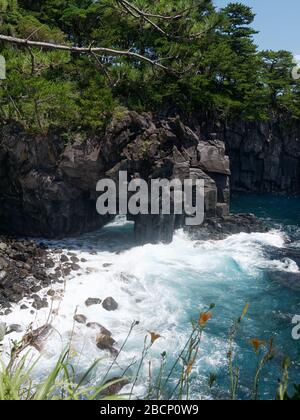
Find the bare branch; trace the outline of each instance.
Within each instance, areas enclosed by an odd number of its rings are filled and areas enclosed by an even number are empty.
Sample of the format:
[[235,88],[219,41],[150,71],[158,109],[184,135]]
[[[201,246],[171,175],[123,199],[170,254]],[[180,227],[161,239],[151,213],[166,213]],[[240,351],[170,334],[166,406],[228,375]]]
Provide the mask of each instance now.
[[109,82],[109,84],[112,88],[114,84],[114,83],[111,78],[109,74],[109,73],[106,68],[102,63],[98,56],[93,52],[91,52],[92,57],[93,57],[101,70],[103,71]]
[[46,25],[42,25],[42,26],[36,29],[28,36],[27,41],[28,41],[38,32]]
[[[130,3],[125,0],[117,0],[125,9],[135,17],[137,18],[141,17],[142,18],[158,31],[164,35],[168,37],[170,37],[170,35],[166,32],[163,29],[150,19],[149,18],[146,13],[141,10],[134,5]],[[132,11],[136,12],[138,15],[137,17]]]
[[8,96],[13,105],[13,107],[16,112],[19,116],[20,119],[23,120],[23,117],[13,98],[9,95]]
[[[139,14],[143,15],[144,17],[153,18],[170,21],[178,20],[183,18],[185,14],[185,13],[189,12],[192,8],[193,7],[190,7],[175,15],[167,15],[155,14],[144,11],[143,10],[139,10]],[[127,6],[133,8],[131,9],[136,9],[137,12],[138,8],[126,0],[116,0],[120,3],[126,4]]]
[[114,56],[121,56],[130,58],[134,58],[141,61],[145,62],[155,67],[162,69],[166,71],[171,71],[173,70],[163,65],[157,60],[153,60],[143,55],[127,50],[128,51],[110,48],[100,47],[81,47],[64,45],[45,42],[35,41],[3,35],[0,34],[0,41],[6,42],[8,43],[26,47],[39,47],[45,49],[65,51],[74,53],[83,54],[98,54]]
[[170,39],[177,40],[194,40],[201,37],[207,33],[209,29],[214,28],[205,29],[202,31],[197,33],[186,35],[187,36],[181,35],[182,36],[170,34],[166,31],[160,26],[153,21],[154,18],[161,19],[169,21],[173,21],[181,19],[185,17],[185,14],[191,12],[196,6],[192,6],[186,9],[179,14],[172,16],[168,16],[152,14],[140,9],[136,6],[130,2],[126,0],[117,0],[117,4],[118,3],[130,14],[135,18],[139,19],[143,19],[159,32]]
[[31,48],[29,47],[26,48],[28,49],[31,59],[31,75],[33,76],[35,72],[35,58],[34,53],[33,53]]

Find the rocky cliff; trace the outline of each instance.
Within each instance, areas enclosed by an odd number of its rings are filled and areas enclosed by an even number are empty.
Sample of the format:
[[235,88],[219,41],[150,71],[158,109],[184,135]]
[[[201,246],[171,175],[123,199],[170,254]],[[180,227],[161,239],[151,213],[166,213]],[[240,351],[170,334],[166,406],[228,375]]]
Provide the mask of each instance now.
[[248,192],[300,194],[300,120],[278,119],[263,122],[251,121],[232,121],[222,122],[214,117],[209,118],[196,116],[193,126],[199,137],[207,138],[208,133],[216,133],[217,137],[225,142],[227,152],[230,158],[232,175],[231,180],[231,191],[244,191]]
[[[138,114],[134,112],[125,112],[113,120],[101,136],[94,136],[84,139],[79,137],[68,141],[58,133],[50,133],[46,136],[36,136],[25,133],[20,125],[12,124],[0,127],[0,232],[28,236],[57,237],[77,234],[99,228],[111,220],[112,216],[99,216],[96,211],[96,184],[101,179],[109,177],[114,179],[120,171],[128,171],[128,178],[138,177],[148,181],[152,178],[205,179],[205,209],[206,217],[225,216],[229,214],[229,158],[225,155],[225,143],[208,137],[202,140],[178,118],[155,119],[149,114]],[[138,216],[134,218],[137,241],[141,243],[171,240],[175,227],[183,222],[174,215],[167,216],[158,215],[154,216]]]

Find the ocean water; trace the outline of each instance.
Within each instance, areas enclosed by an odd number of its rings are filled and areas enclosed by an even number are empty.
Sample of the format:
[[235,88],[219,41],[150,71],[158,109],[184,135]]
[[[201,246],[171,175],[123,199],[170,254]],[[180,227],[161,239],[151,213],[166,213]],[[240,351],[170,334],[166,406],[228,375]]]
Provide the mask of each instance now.
[[[219,399],[228,397],[229,379],[227,362],[228,344],[228,334],[233,321],[240,316],[247,302],[251,305],[248,314],[244,320],[235,343],[235,358],[241,369],[238,399],[250,399],[257,360],[249,341],[254,338],[265,340],[274,339],[275,358],[264,371],[260,387],[260,396],[265,399],[274,399],[281,370],[282,360],[287,354],[293,361],[290,371],[291,382],[300,383],[300,342],[292,339],[292,319],[296,313],[300,316],[300,293],[272,280],[268,274],[273,271],[291,273],[300,272],[294,260],[274,258],[269,249],[279,249],[286,246],[287,233],[293,236],[294,241],[300,240],[300,199],[265,196],[238,196],[233,199],[233,210],[252,212],[265,219],[271,228],[268,233],[238,234],[221,241],[196,242],[189,239],[183,231],[177,231],[172,245],[148,245],[140,247],[134,246],[133,225],[120,218],[100,231],[63,241],[49,243],[52,247],[59,246],[85,260],[80,271],[70,276],[65,285],[53,286],[62,295],[62,300],[54,300],[52,304],[57,314],[50,317],[55,331],[47,342],[35,374],[38,378],[46,373],[71,339],[77,369],[84,370],[96,359],[100,358],[98,377],[112,364],[109,355],[99,350],[95,344],[96,331],[73,322],[74,313],[84,314],[90,322],[97,322],[109,329],[117,342],[116,347],[120,348],[126,337],[133,321],[139,321],[139,325],[135,327],[122,354],[110,375],[117,376],[126,371],[127,376],[134,375],[143,348],[144,338],[148,331],[154,331],[162,336],[152,347],[135,390],[136,396],[142,396],[145,392],[148,374],[148,363],[150,359],[154,374],[159,368],[161,353],[166,350],[170,367],[190,334],[192,321],[213,302],[216,306],[203,336],[198,359],[193,368],[191,394],[196,399]],[[33,315],[29,310],[22,311],[16,306],[13,312],[3,320],[9,324],[14,323],[20,324],[25,328],[32,321],[34,328],[42,325],[49,320],[49,309],[44,309]],[[86,298],[104,298],[111,296],[119,303],[119,310],[109,313],[100,306],[85,307]],[[208,379],[211,374],[216,375],[216,385],[210,390]],[[21,337],[14,333],[10,338]],[[47,294],[46,290],[41,292],[42,297]]]

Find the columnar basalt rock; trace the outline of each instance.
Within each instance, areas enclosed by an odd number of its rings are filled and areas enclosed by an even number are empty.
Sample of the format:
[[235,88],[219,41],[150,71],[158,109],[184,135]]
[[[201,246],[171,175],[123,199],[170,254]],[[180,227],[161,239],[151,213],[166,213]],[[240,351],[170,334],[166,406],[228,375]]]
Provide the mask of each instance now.
[[230,181],[232,191],[268,193],[300,194],[300,120],[293,120],[288,117],[279,117],[266,121],[254,121],[232,120],[223,121],[216,117],[210,117],[196,116],[190,123],[200,138],[206,139],[209,133],[215,133],[226,145],[226,151],[230,158],[230,164],[232,175]]
[[[150,114],[141,114],[127,111],[113,120],[102,136],[95,136],[85,139],[79,137],[67,142],[57,133],[50,133],[46,136],[35,136],[26,134],[20,125],[0,126],[0,231],[6,233],[32,236],[55,237],[77,234],[99,228],[111,220],[113,216],[99,216],[96,211],[96,185],[99,180],[108,177],[117,178],[119,171],[127,171],[129,177],[139,177],[147,181],[154,178],[181,179],[203,179],[205,183],[205,212],[207,217],[224,216],[229,213],[229,159],[226,155],[224,142],[216,140],[200,141],[199,137],[177,117],[163,120],[156,119]],[[139,216],[134,218],[137,239],[140,243],[164,241],[168,242],[172,240],[174,230],[183,220],[173,215]]]
[[244,191],[267,192],[298,194],[300,193],[300,125],[297,121],[288,123],[283,121],[276,121],[272,122],[253,122],[242,124],[238,124],[227,131],[225,140],[227,144],[230,154],[233,173],[232,182],[232,189],[239,191]]

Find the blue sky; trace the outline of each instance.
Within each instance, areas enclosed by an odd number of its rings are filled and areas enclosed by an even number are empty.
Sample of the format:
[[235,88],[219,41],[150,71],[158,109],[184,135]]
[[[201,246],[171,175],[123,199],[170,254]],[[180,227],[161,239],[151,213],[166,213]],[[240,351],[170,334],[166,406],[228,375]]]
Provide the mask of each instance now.
[[[255,29],[261,32],[256,38],[256,41],[260,49],[271,49],[276,50],[283,49],[291,51],[296,55],[300,55],[300,0],[238,0],[239,2],[252,7],[256,14],[255,25]],[[222,7],[229,3],[229,0],[214,0],[216,6]]]

